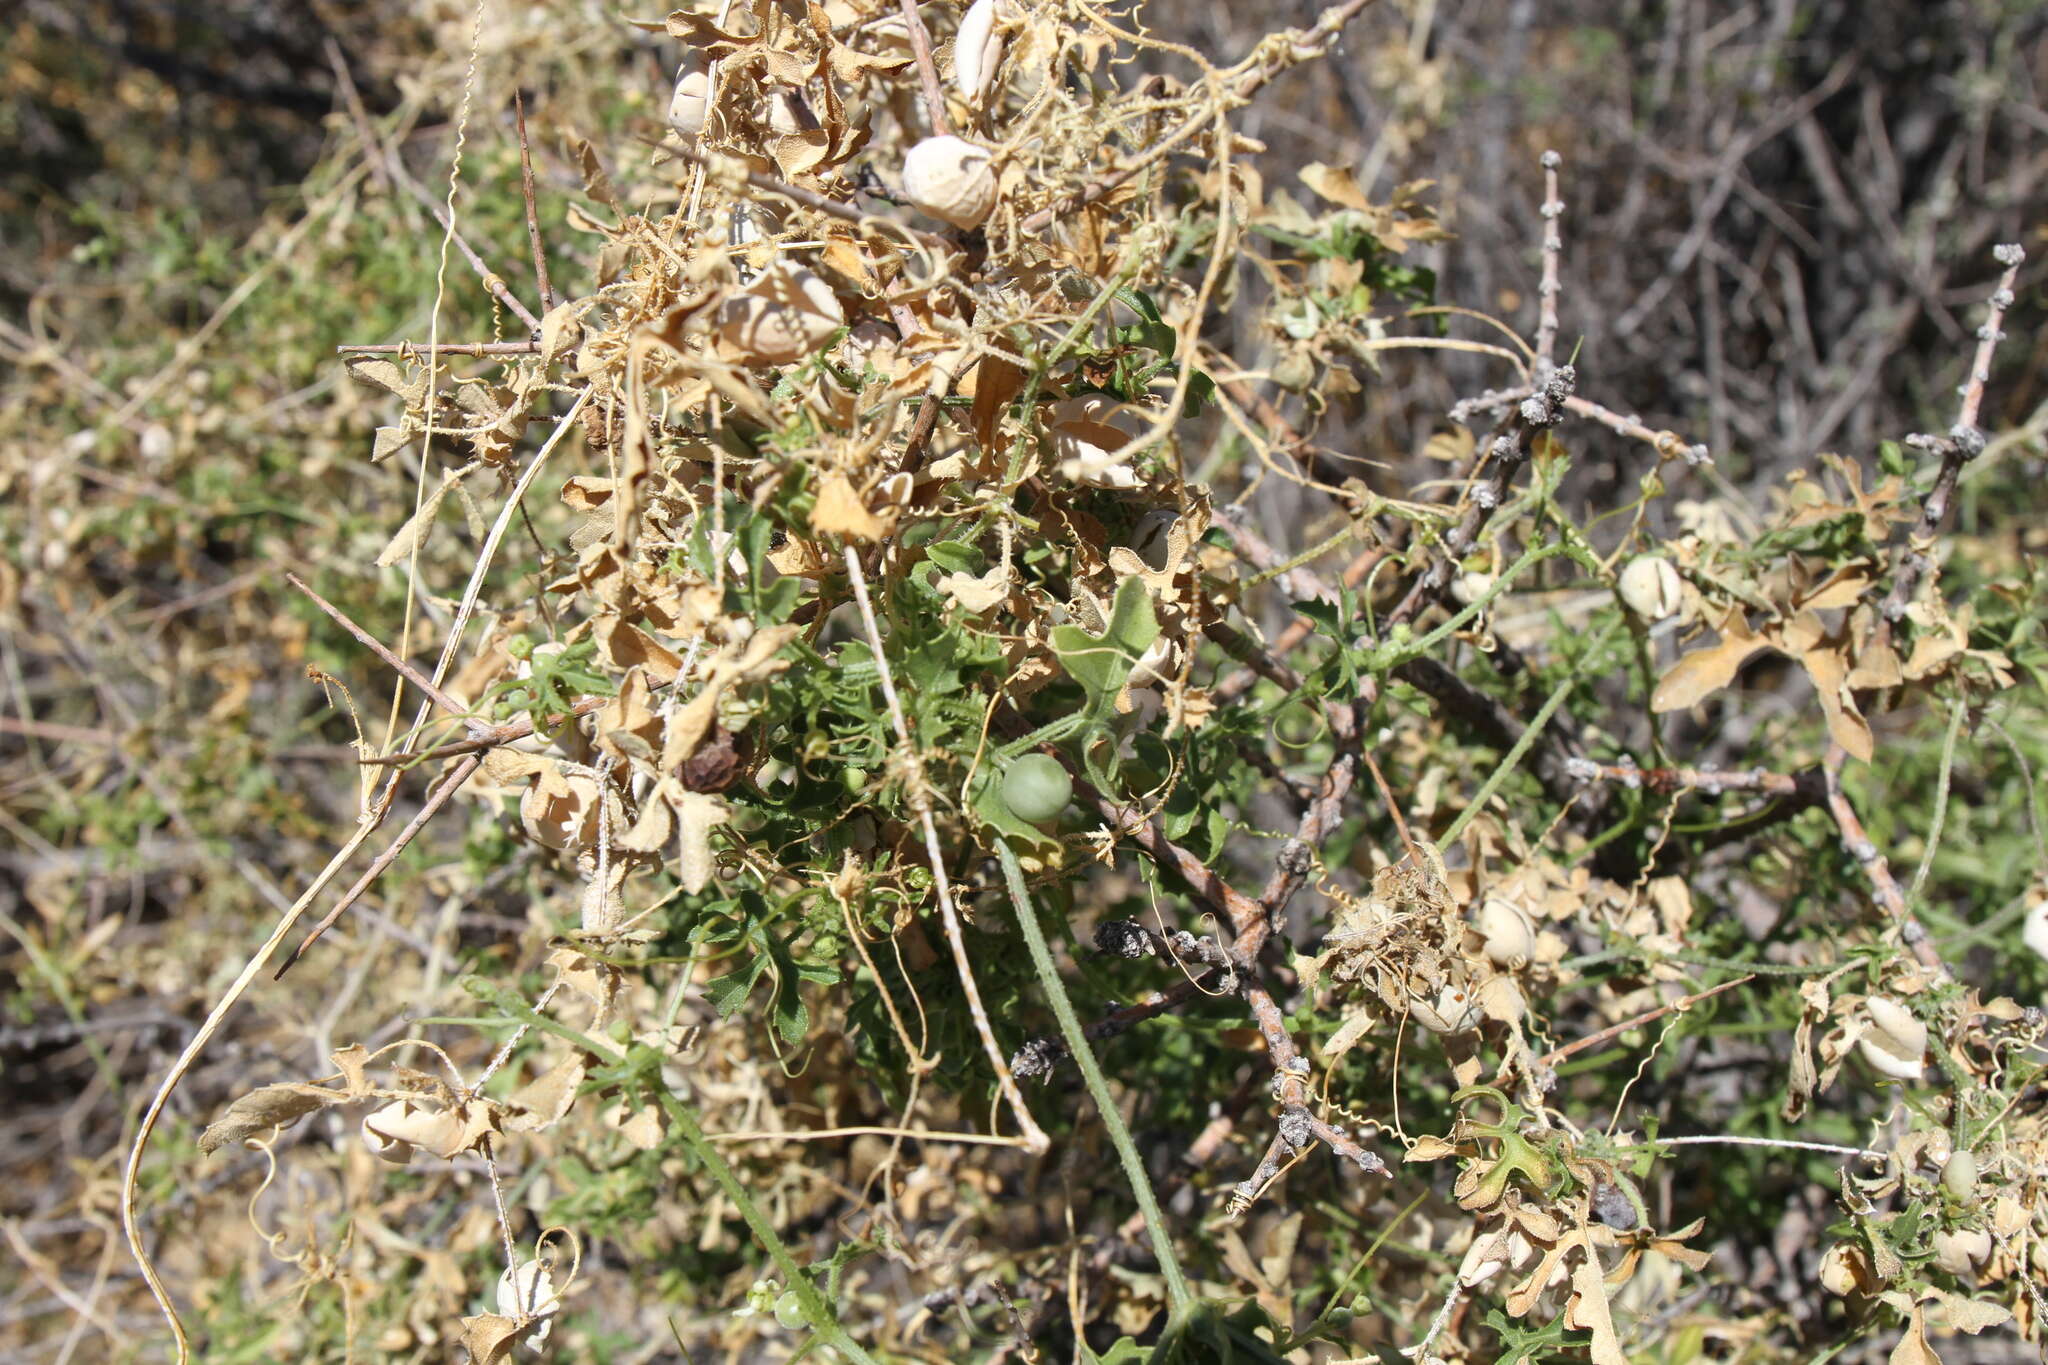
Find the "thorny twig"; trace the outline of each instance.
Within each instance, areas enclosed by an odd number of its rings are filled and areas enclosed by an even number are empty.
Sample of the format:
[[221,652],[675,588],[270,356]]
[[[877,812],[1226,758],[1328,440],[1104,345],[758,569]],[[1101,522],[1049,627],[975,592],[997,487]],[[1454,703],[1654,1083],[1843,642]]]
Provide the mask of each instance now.
[[[1933,566],[1933,548],[1963,466],[1983,451],[1985,440],[1977,422],[2005,312],[2013,302],[2012,290],[2025,252],[2015,243],[1996,247],[1993,254],[2005,268],[1989,299],[1988,318],[1977,334],[1978,343],[1965,384],[1961,387],[1958,420],[1946,435],[1908,437],[1908,445],[1940,455],[1941,463],[1916,525],[1894,558],[1892,588],[1885,598],[1873,637],[1873,647],[1888,647],[1896,623],[1904,619],[1925,575]],[[1896,925],[1901,938],[1921,966],[1944,978],[1949,972],[1928,932],[1911,909],[1882,852],[1869,837],[1841,785],[1841,772],[1848,756],[1839,744],[1831,744],[1823,764],[1827,805],[1849,854],[1866,872],[1878,902]]]
[[2026,255],[2018,244],[2004,244],[1994,249],[1995,258],[2006,267],[1989,299],[1988,318],[1977,334],[1978,343],[1965,384],[1961,387],[1958,420],[1945,436],[1917,435],[1906,439],[1909,446],[1940,455],[1941,465],[1923,506],[1920,518],[1895,558],[1892,588],[1884,602],[1877,634],[1880,641],[1887,640],[1895,623],[1904,618],[1925,574],[1932,566],[1933,541],[1946,517],[1961,469],[1984,450],[1985,438],[1977,423],[1996,345],[2003,338],[2002,321],[2014,301],[2013,288]]
[[1845,850],[1862,868],[1869,879],[1878,902],[1895,923],[1901,939],[1921,965],[1943,979],[1950,974],[1928,932],[1911,911],[1905,897],[1889,867],[1888,860],[1869,837],[1855,809],[1841,787],[1841,773],[1849,754],[1838,744],[1831,744],[1822,765],[1826,805],[1837,827]]
[[1620,763],[1609,764],[1583,759],[1567,760],[1567,774],[1580,781],[1610,781],[1660,794],[1694,791],[1710,796],[1729,791],[1750,792],[1787,797],[1816,798],[1822,789],[1818,768],[1790,774],[1778,773],[1763,769],[1727,770],[1668,767],[1640,768],[1625,756]]
[[1559,267],[1562,245],[1559,221],[1566,205],[1559,199],[1558,169],[1562,160],[1555,150],[1546,150],[1540,157],[1545,179],[1545,193],[1540,213],[1544,223],[1541,243],[1542,273],[1539,289],[1539,320],[1535,350],[1534,377],[1537,385],[1546,382],[1554,365],[1554,354],[1558,325]]

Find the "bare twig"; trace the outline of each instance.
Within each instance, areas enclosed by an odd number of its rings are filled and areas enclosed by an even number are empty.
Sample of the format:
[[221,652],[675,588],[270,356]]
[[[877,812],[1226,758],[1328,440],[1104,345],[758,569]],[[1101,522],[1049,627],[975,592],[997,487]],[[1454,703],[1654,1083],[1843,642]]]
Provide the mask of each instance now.
[[280,979],[306,952],[372,885],[451,797],[458,791],[481,764],[480,756],[470,755],[462,759],[431,792],[419,811],[391,843],[339,899],[331,910],[313,928],[273,974],[273,979]]
[[520,152],[523,196],[537,286],[542,314],[552,311],[554,304],[544,245],[538,221],[535,185],[522,93],[515,89],[515,116]]
[[380,188],[388,194],[393,184],[389,170],[384,164],[379,145],[379,140],[354,82],[343,51],[331,35],[324,39],[324,52],[334,73],[351,120],[370,160],[372,173]]
[[[411,664],[397,655],[305,583],[295,574],[287,572],[285,576],[288,582],[404,678],[422,691],[437,705],[454,716],[462,717],[469,709],[448,694]],[[473,737],[484,737],[494,728],[472,716],[467,721]]]
[[1887,860],[1870,838],[1841,785],[1841,772],[1848,756],[1840,744],[1831,744],[1823,763],[1826,806],[1834,820],[1846,851],[1863,869],[1870,882],[1878,902],[1894,922],[1903,941],[1921,965],[1945,979],[1949,973],[1930,935],[1909,908],[1905,896],[1892,874]]
[[944,93],[938,75],[929,34],[918,12],[917,0],[899,0],[899,7],[905,23],[918,72],[931,131],[935,135],[948,135],[952,131],[946,113]]
[[[1375,0],[1345,0],[1326,9],[1307,30],[1292,30],[1264,44],[1224,75],[1216,99],[1230,103],[1243,103],[1281,73],[1327,52],[1345,26]],[[1018,228],[1025,235],[1038,233],[1058,219],[1099,200],[1214,123],[1215,114],[1205,106],[1141,154],[1128,160],[1077,192],[1025,218]]]
[[1562,244],[1559,221],[1565,206],[1559,198],[1558,169],[1562,160],[1555,150],[1546,150],[1541,157],[1545,180],[1545,195],[1540,211],[1544,224],[1541,243],[1542,275],[1539,290],[1539,319],[1535,350],[1534,378],[1538,384],[1544,383],[1554,366],[1554,354],[1558,325],[1559,266]]
[[[487,289],[532,331],[538,332],[540,323],[454,226],[445,207],[408,172],[397,157],[391,156],[365,120],[359,128],[365,144],[366,154],[373,172],[404,189],[409,195],[428,208],[469,262]],[[353,84],[348,84],[345,65],[338,65],[337,69],[346,91],[353,92]],[[331,62],[339,59],[338,50],[329,54]]]
[[908,225],[886,215],[865,213],[851,205],[824,196],[768,175],[748,170],[736,159],[671,141],[648,143],[661,151],[692,162],[717,175],[729,175],[758,192],[784,198],[802,207],[858,226],[885,225],[893,232],[912,238],[932,249],[948,252],[958,251],[957,244],[942,236]]
[[[439,354],[480,356],[537,354],[541,347],[537,340],[496,342],[438,343],[431,348]],[[427,343],[406,341],[397,343],[351,344],[337,347],[337,352],[351,354],[378,354],[425,353],[429,348]]]
[[1553,1066],[1558,1062],[1587,1049],[1597,1046],[1630,1030],[1674,1012],[1682,1012],[1697,1003],[1755,980],[1756,976],[1752,973],[1720,984],[1644,1012],[1546,1053],[1535,1060],[1538,1066]]

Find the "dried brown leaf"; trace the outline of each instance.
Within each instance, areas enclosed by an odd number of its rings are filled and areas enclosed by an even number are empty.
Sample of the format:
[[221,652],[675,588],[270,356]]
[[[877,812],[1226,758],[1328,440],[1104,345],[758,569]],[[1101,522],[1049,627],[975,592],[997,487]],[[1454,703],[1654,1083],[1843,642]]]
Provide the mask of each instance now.
[[309,1114],[330,1106],[346,1102],[351,1098],[347,1093],[320,1086],[301,1083],[280,1083],[260,1088],[233,1101],[224,1113],[204,1130],[196,1143],[203,1154],[210,1154],[229,1143],[240,1143],[289,1126]]
[[1751,633],[1740,608],[1734,608],[1720,624],[1721,638],[1717,644],[1686,653],[1659,682],[1651,699],[1652,710],[1662,712],[1686,709],[1732,681],[1743,664],[1753,655],[1767,646],[1768,641]]
[[834,470],[822,479],[809,521],[812,530],[820,534],[839,534],[866,541],[879,541],[888,534],[889,525],[869,511],[845,474]]

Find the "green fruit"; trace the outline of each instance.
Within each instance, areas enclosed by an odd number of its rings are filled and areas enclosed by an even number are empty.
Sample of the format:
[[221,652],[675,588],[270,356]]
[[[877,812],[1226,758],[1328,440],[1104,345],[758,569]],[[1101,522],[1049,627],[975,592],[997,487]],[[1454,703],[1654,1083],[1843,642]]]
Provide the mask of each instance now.
[[1003,777],[1001,792],[1005,804],[1017,818],[1035,824],[1051,820],[1065,808],[1072,796],[1073,786],[1071,777],[1057,761],[1046,755],[1033,753],[1021,756],[1010,764]]
[[774,1315],[778,1323],[785,1329],[794,1330],[804,1326],[807,1322],[799,1295],[793,1289],[780,1294],[774,1305]]
[[1967,1203],[1974,1197],[1978,1174],[1978,1163],[1973,1153],[1967,1149],[1954,1151],[1944,1165],[1941,1174],[1941,1183],[1949,1195],[1957,1201]]

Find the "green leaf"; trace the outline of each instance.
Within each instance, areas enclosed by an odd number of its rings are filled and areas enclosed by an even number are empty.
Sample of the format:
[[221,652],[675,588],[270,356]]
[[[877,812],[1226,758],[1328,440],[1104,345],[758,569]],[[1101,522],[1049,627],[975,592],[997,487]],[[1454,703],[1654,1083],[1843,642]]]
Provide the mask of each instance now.
[[720,1017],[728,1017],[743,1004],[768,965],[768,959],[765,955],[757,957],[734,971],[707,983],[707,996]]
[[1139,658],[1160,637],[1160,628],[1148,594],[1141,579],[1133,575],[1120,583],[1107,625],[1102,635],[1091,635],[1075,625],[1056,626],[1050,633],[1050,645],[1067,673],[1082,686],[1087,695],[1086,710],[1093,717],[1103,721],[1115,713],[1115,701],[1121,695]]
[[978,576],[987,569],[986,556],[976,545],[968,541],[948,540],[931,543],[926,550],[927,557],[942,571],[948,573],[965,573]]

